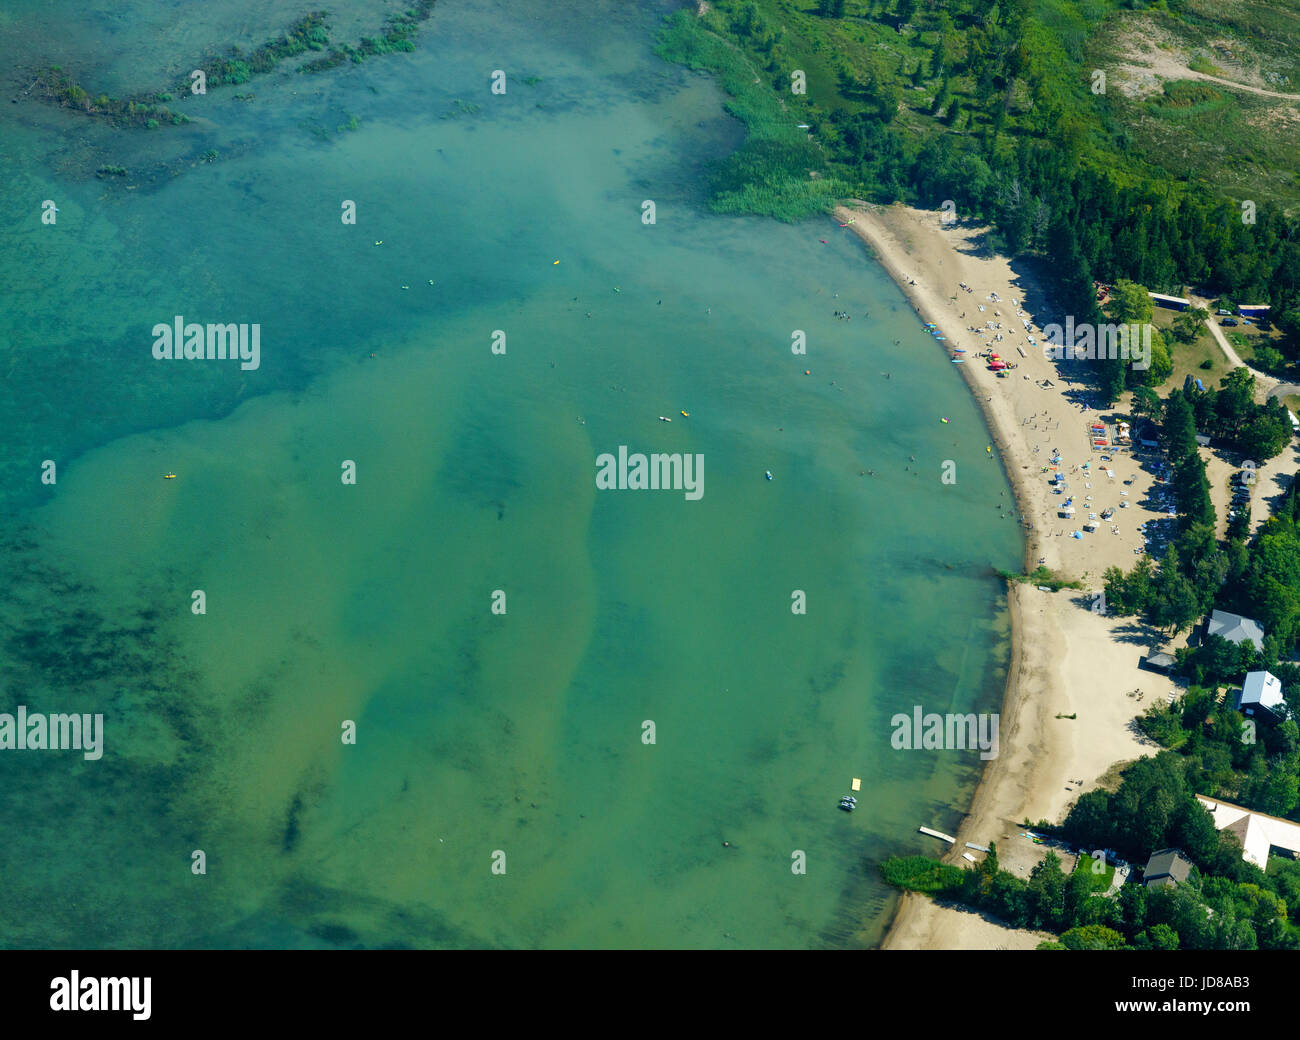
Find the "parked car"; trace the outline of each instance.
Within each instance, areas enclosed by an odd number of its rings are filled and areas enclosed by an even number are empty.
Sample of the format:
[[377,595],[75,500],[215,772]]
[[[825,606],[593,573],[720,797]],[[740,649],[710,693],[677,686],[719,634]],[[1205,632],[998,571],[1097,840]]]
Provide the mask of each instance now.
[[1236,326],[1239,324],[1237,320],[1229,317],[1222,320],[1220,324],[1223,326]]
[[1220,308],[1216,313],[1220,316],[1229,316],[1232,314],[1232,310]]

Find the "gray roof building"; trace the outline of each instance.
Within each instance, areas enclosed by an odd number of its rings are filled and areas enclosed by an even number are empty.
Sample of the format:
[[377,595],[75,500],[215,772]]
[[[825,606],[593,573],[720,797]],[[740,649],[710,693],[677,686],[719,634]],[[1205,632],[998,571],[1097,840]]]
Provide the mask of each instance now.
[[1148,861],[1144,870],[1144,885],[1148,887],[1157,886],[1166,887],[1175,886],[1188,880],[1193,864],[1179,850],[1165,849],[1153,853]]
[[1169,674],[1172,668],[1176,667],[1176,658],[1169,654],[1162,652],[1155,652],[1148,656],[1140,663],[1148,669],[1164,674]]
[[1264,630],[1256,621],[1236,614],[1218,610],[1213,610],[1206,631],[1207,635],[1218,635],[1230,642],[1237,644],[1249,640],[1259,651],[1263,649]]

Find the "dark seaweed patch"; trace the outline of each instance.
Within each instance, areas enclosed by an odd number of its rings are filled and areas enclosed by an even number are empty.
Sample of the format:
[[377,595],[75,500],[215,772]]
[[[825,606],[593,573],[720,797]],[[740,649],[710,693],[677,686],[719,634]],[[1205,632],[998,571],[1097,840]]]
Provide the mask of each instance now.
[[302,809],[302,797],[296,794],[289,808],[286,826],[283,834],[282,847],[284,852],[292,852],[297,844],[299,836],[299,815]]

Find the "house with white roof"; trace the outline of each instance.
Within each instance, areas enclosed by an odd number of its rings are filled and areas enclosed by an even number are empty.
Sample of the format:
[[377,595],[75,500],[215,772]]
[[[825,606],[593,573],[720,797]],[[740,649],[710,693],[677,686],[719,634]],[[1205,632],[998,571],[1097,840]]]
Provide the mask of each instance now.
[[1277,848],[1295,856],[1300,855],[1300,824],[1246,809],[1239,806],[1198,795],[1197,799],[1210,814],[1217,830],[1230,832],[1237,836],[1243,846],[1243,859],[1265,869],[1271,849]]
[[1272,718],[1282,718],[1285,714],[1285,700],[1283,696],[1281,681],[1268,671],[1254,671],[1247,673],[1237,701],[1237,708],[1246,715],[1255,716],[1261,708]]

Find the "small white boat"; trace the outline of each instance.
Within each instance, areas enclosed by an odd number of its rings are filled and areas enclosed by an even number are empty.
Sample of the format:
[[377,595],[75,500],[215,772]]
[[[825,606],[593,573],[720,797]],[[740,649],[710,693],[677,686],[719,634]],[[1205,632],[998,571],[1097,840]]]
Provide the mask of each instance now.
[[772,474],[770,470],[765,472],[765,478],[770,481],[774,479]]
[[667,422],[672,422],[671,418],[667,417],[661,415],[658,417],[660,421]]

